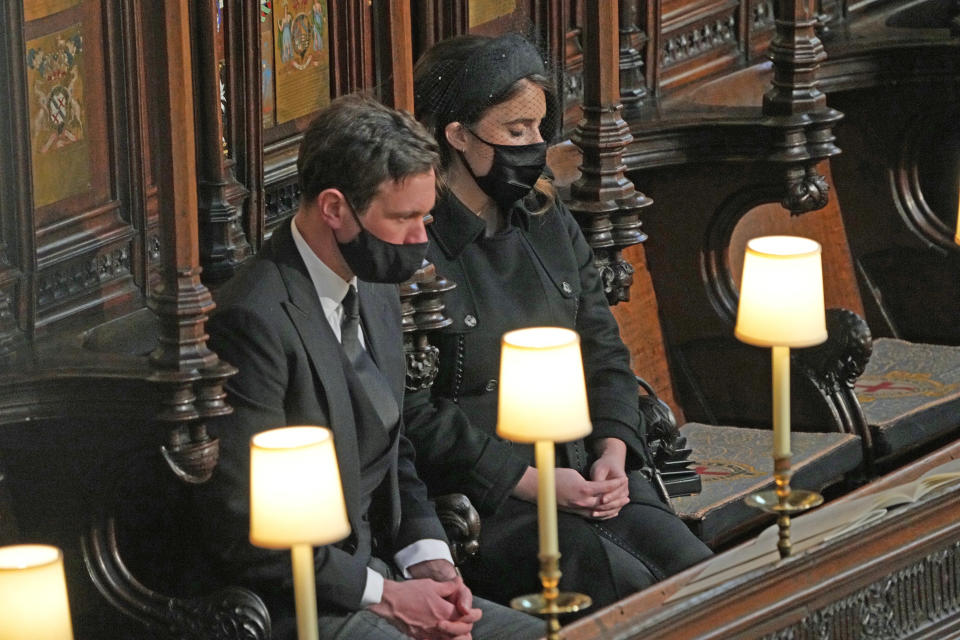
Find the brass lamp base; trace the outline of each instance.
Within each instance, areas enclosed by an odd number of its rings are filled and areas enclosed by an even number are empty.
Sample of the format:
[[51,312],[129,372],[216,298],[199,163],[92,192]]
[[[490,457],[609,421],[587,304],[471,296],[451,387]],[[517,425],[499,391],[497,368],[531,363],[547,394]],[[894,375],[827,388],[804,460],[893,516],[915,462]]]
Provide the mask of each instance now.
[[775,458],[774,473],[775,489],[755,493],[744,499],[747,505],[778,515],[777,523],[779,529],[778,548],[781,558],[785,558],[791,555],[792,547],[790,536],[790,517],[820,505],[823,501],[823,495],[813,491],[791,489],[789,484],[792,473],[790,469],[790,457]]
[[558,592],[556,599],[549,602],[542,593],[529,594],[513,598],[509,604],[512,608],[536,615],[556,615],[576,612],[588,608],[592,603],[591,598],[587,595],[574,592]]
[[545,617],[547,622],[547,640],[558,640],[560,627],[558,617],[561,614],[571,613],[585,609],[593,603],[588,595],[572,592],[559,592],[557,588],[561,574],[559,567],[559,555],[539,555],[541,567],[540,576],[544,589],[542,593],[529,594],[513,598],[510,603],[512,608],[528,613]]
[[788,515],[794,515],[820,505],[823,501],[823,496],[817,492],[805,490],[791,489],[787,496],[784,505],[780,503],[776,490],[761,491],[748,496],[745,500],[748,506],[754,507],[772,513],[784,512]]

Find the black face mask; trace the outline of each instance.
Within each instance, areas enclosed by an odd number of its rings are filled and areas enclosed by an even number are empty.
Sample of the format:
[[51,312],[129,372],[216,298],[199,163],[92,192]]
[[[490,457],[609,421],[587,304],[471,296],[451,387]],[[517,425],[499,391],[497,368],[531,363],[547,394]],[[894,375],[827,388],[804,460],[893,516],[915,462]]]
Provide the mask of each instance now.
[[428,242],[405,244],[393,244],[380,239],[364,227],[352,205],[351,210],[361,229],[359,234],[351,241],[344,243],[337,241],[340,250],[348,266],[359,279],[369,282],[386,283],[401,283],[409,279],[422,266],[428,246]]
[[509,209],[515,202],[528,194],[533,188],[546,166],[547,142],[542,142],[525,145],[502,145],[489,142],[468,129],[473,136],[493,149],[494,153],[492,165],[488,173],[482,176],[475,175],[471,167],[461,154],[461,158],[480,188],[497,203],[501,209]]

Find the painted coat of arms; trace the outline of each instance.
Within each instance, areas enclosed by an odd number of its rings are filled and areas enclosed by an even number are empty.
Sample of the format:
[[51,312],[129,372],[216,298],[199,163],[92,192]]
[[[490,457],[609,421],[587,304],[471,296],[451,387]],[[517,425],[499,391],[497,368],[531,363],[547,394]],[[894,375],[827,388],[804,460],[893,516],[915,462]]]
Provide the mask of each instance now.
[[274,43],[276,118],[278,124],[313,112],[325,105],[329,100],[329,48],[327,44],[327,17],[325,3],[315,0],[284,0],[273,8],[274,29],[273,33]]
[[84,41],[79,24],[65,30],[27,42],[26,59],[30,97],[32,155],[34,174],[34,199],[37,207],[57,201],[84,189],[89,183],[89,171],[87,150],[84,138],[84,123],[82,66]]

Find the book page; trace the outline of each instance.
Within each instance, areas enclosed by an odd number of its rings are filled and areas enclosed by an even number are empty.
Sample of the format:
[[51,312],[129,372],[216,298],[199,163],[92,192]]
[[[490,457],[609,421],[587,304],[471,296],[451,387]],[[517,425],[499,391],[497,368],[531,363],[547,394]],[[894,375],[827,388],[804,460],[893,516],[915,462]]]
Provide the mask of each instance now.
[[[874,524],[885,518],[891,508],[916,501],[931,491],[960,480],[960,458],[931,469],[918,479],[872,494],[841,502],[829,503],[815,510],[791,519],[791,544],[795,555],[813,546]],[[766,565],[777,563],[780,559],[777,547],[779,528],[774,524],[766,528],[754,539],[708,560],[694,580],[673,594],[667,601],[682,598],[715,586]]]

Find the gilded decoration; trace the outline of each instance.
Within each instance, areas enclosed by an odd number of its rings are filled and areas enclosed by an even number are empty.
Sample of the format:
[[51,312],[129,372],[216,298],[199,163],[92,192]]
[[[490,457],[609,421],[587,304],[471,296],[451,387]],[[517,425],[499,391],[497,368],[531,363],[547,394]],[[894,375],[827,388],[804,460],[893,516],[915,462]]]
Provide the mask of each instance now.
[[25,21],[30,21],[45,17],[65,10],[80,4],[82,0],[25,0],[23,8]]
[[34,203],[36,207],[48,205],[89,189],[91,175],[88,146],[84,133],[85,119],[84,115],[83,54],[84,40],[80,23],[64,30],[29,41],[26,46],[26,59],[29,93],[31,152],[33,175]]
[[469,27],[472,28],[511,14],[515,12],[517,3],[516,0],[475,0],[469,3]]
[[274,88],[276,123],[280,124],[312,113],[329,103],[330,96],[329,79],[329,48],[326,5],[317,0],[283,0],[273,8],[273,22]]

